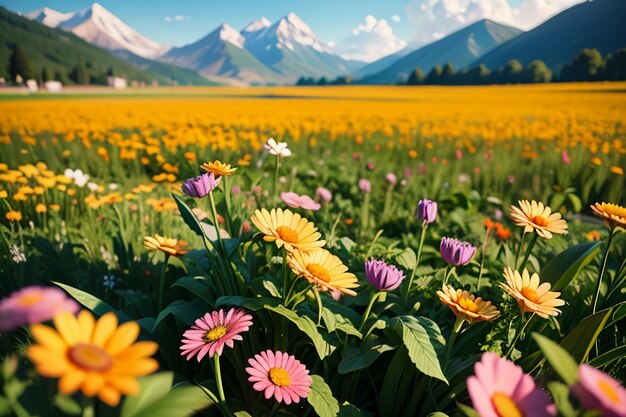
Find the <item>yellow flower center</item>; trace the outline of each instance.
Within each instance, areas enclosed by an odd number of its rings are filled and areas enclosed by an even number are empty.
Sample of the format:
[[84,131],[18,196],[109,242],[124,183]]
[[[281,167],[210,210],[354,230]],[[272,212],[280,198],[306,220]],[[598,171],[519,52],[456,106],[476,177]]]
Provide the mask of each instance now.
[[500,392],[495,392],[491,398],[492,404],[496,412],[499,417],[524,417],[523,413],[513,400],[507,395]]
[[97,371],[102,372],[108,370],[113,364],[112,358],[107,351],[93,344],[80,343],[71,347],[68,352],[69,358],[75,365],[84,370],[91,371]]
[[281,368],[271,368],[269,372],[269,376],[274,385],[281,387],[285,387],[290,386],[290,380],[289,373],[285,369]]
[[529,287],[525,287],[521,289],[521,294],[527,299],[533,302],[536,302],[539,297],[535,289]]
[[298,242],[298,233],[292,229],[286,226],[280,226],[278,227],[277,227],[276,231],[279,237],[284,241],[290,243],[294,243]]
[[205,334],[204,338],[209,341],[214,341],[219,339],[225,336],[227,332],[227,328],[223,325],[219,325]]
[[22,306],[31,306],[41,301],[42,297],[41,293],[30,293],[19,298],[18,300],[18,304]]
[[308,264],[306,267],[307,271],[309,271],[312,275],[321,280],[328,283],[331,279],[330,273],[327,270],[327,269],[322,266],[318,264]]
[[539,215],[532,217],[531,221],[538,226],[542,227],[546,227],[549,223],[547,219],[542,216]]
[[459,300],[458,304],[463,308],[467,310],[472,312],[476,312],[478,309],[478,305],[472,300],[469,298],[463,297]]
[[619,404],[619,397],[617,392],[613,386],[606,381],[605,380],[601,380],[598,382],[598,386],[600,389],[613,404]]

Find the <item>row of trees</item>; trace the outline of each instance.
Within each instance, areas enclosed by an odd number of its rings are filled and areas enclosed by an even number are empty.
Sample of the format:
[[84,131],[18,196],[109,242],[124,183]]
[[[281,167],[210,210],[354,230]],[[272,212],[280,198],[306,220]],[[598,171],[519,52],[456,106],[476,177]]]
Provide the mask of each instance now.
[[319,85],[317,86],[334,85],[345,85],[354,83],[352,77],[348,76],[342,76],[337,78],[333,80],[329,80],[325,77],[321,76],[318,80],[313,77],[301,77],[297,80],[296,85],[299,86],[312,86]]
[[20,79],[24,80],[31,79],[35,79],[43,83],[47,81],[55,80],[60,81],[64,84],[70,84],[85,85],[92,84],[107,85],[107,77],[114,74],[112,67],[105,71],[96,69],[90,62],[82,63],[77,64],[68,71],[58,69],[52,73],[45,65],[38,71],[34,70],[22,46],[18,43],[13,45],[12,54],[10,58],[8,71],[9,73],[10,81],[15,82]]
[[626,49],[620,49],[604,57],[597,49],[583,49],[573,60],[562,68],[558,76],[541,60],[532,61],[525,68],[518,60],[512,59],[504,66],[494,71],[490,71],[486,66],[482,65],[457,72],[450,63],[433,67],[427,75],[418,67],[410,74],[407,81],[402,84],[411,85],[474,85],[497,84],[514,84],[564,82],[599,81],[619,81],[626,80]]

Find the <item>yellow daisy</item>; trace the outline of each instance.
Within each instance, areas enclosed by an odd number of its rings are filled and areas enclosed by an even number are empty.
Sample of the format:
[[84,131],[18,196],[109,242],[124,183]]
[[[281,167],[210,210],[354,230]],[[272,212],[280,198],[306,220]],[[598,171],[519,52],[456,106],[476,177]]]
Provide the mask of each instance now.
[[97,396],[108,405],[115,406],[119,404],[121,395],[135,395],[139,393],[140,387],[136,378],[150,374],[158,369],[158,362],[150,357],[158,350],[158,345],[150,341],[142,341],[135,343],[140,331],[139,325],[134,322],[127,322],[118,327],[118,322],[114,313],[107,313],[96,322],[91,313],[83,309],[77,317],[67,312],[57,314],[52,321],[56,329],[39,324],[31,326],[32,334],[36,342],[28,350],[28,357],[34,364],[38,373],[46,377],[59,378],[58,387],[60,394],[69,395],[80,389],[85,396],[92,397]]
[[442,288],[437,294],[442,302],[450,308],[457,318],[466,321],[470,324],[482,321],[492,321],[500,316],[500,311],[489,301],[485,301],[480,297],[476,297],[465,290],[455,289],[450,284],[444,284]]
[[559,314],[560,310],[556,308],[565,304],[564,300],[557,298],[560,296],[560,292],[549,291],[552,286],[547,282],[540,284],[540,278],[538,274],[534,272],[531,277],[528,270],[524,269],[521,275],[518,271],[513,271],[510,267],[506,267],[503,274],[506,280],[506,284],[501,282],[501,287],[508,293],[517,300],[520,310],[523,314],[527,312],[533,312],[543,318],[548,318],[549,315],[555,316]]
[[216,176],[228,176],[232,175],[236,172],[237,168],[231,168],[231,164],[225,164],[218,160],[217,161],[204,163],[199,167],[203,170],[207,172],[212,172]]
[[535,230],[539,236],[547,239],[551,239],[553,234],[567,234],[567,224],[565,220],[561,218],[561,214],[557,212],[552,213],[551,209],[540,202],[524,200],[518,201],[519,207],[511,206],[511,210],[510,214],[516,225],[525,227],[525,232],[531,233]]
[[590,207],[597,216],[601,217],[608,223],[611,228],[618,225],[626,228],[626,208],[619,205],[607,203],[601,202],[603,203],[596,203]]
[[187,247],[188,243],[182,240],[178,240],[173,238],[164,237],[157,234],[153,236],[148,236],[144,237],[144,248],[151,250],[159,250],[167,254],[175,256],[183,255],[188,253]]
[[269,213],[266,209],[256,210],[251,219],[254,224],[261,232],[265,234],[264,239],[267,242],[275,242],[278,248],[284,247],[289,252],[296,250],[307,251],[311,251],[324,247],[326,240],[319,240],[321,236],[314,224],[296,213],[293,213],[289,210],[284,210],[280,209],[272,209]]
[[347,295],[356,296],[356,292],[350,289],[358,287],[358,281],[355,275],[349,272],[347,266],[345,266],[337,256],[333,255],[328,251],[324,249],[319,249],[311,252],[306,252],[297,250],[291,253],[287,257],[287,262],[296,275],[300,277],[304,277],[308,282],[317,286],[319,290],[324,291],[330,290],[340,292]]

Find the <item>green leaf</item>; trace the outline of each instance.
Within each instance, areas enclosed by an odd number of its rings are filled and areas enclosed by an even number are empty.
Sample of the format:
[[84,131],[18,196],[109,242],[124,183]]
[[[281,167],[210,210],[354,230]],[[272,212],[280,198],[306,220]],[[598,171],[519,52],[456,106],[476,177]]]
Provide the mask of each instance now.
[[605,324],[611,316],[616,306],[603,310],[585,318],[562,340],[560,344],[579,364],[585,361],[598,336],[603,329]]
[[407,248],[395,258],[395,262],[399,264],[405,271],[411,271],[416,268],[417,261],[416,254],[411,248]]
[[622,359],[626,357],[626,345],[622,345],[601,354],[590,361],[589,360],[589,365],[597,368],[601,368],[606,366],[617,360]]
[[200,237],[205,237],[201,222],[197,218],[191,210],[182,200],[178,195],[172,193],[172,197],[173,197],[177,205],[183,219],[190,229]]
[[362,334],[356,329],[352,322],[340,314],[335,314],[327,308],[325,306],[322,310],[322,318],[328,332],[333,332],[337,330],[341,331],[347,334],[356,336],[360,339],[362,338]]
[[172,286],[179,286],[184,288],[208,304],[212,306],[215,300],[212,295],[212,289],[209,282],[210,281],[203,276],[186,276],[178,279]]
[[140,387],[140,394],[136,396],[130,396],[126,397],[122,405],[120,417],[130,417],[134,416],[153,403],[168,393],[173,381],[173,372],[160,372],[138,379]]
[[340,374],[344,374],[369,367],[383,352],[393,350],[392,346],[384,344],[377,344],[368,348],[366,347],[349,348],[343,355],[338,367],[338,371]]
[[320,359],[323,359],[334,351],[335,347],[327,342],[317,328],[316,324],[307,316],[300,316],[295,312],[286,308],[282,305],[274,306],[267,305],[263,308],[276,313],[286,318],[297,326],[313,343]]
[[577,382],[578,378],[578,365],[566,350],[548,338],[537,333],[533,333],[532,335],[547,360],[551,366],[566,384],[571,386]]
[[[448,383],[442,371],[440,363],[434,345],[441,335],[438,331],[437,325],[428,323],[426,328],[417,318],[410,316],[399,316],[392,319],[389,323],[391,327],[395,328],[397,333],[402,337],[403,342],[407,349],[410,358],[418,370],[427,375]],[[421,320],[431,321],[422,317]],[[437,334],[432,332],[436,329]]]
[[257,298],[238,296],[222,296],[216,300],[215,305],[216,307],[227,306],[236,306],[245,308],[252,311],[257,311],[263,309],[266,305],[273,306],[277,306],[280,304],[280,300],[278,299],[266,297],[255,297]]
[[122,414],[120,417],[169,417],[173,416],[182,417],[192,416],[197,412],[215,404],[203,390],[198,386],[186,384],[179,384],[164,395],[152,402],[144,406],[141,410],[129,415]]
[[442,412],[435,412],[428,414],[428,416],[426,417],[448,417],[448,415]]
[[568,285],[578,274],[584,267],[590,263],[599,252],[602,242],[586,242],[571,247],[553,257],[542,269],[540,274],[543,281],[549,282],[552,286],[552,290],[556,291],[560,291]]
[[358,408],[346,401],[342,405],[341,403],[339,414],[338,412],[337,417],[364,417],[364,415]]
[[461,403],[457,402],[456,403],[456,404],[460,411],[467,417],[480,417],[480,416],[476,410],[471,407]]
[[339,411],[339,403],[333,396],[330,387],[327,385],[322,377],[317,375],[312,375],[312,385],[307,399],[309,403],[313,408],[319,417],[336,417]]
[[82,411],[81,405],[74,399],[70,396],[58,394],[53,397],[53,402],[56,407],[63,412],[64,415],[80,415]]
[[52,281],[52,283],[60,287],[68,293],[73,298],[85,307],[99,316],[109,312],[114,312],[121,321],[129,321],[132,319],[123,313],[115,309],[111,306],[98,298],[86,292],[62,283]]
[[578,415],[577,412],[572,405],[569,400],[570,389],[567,385],[557,382],[550,382],[546,385],[556,405],[560,415],[564,417],[575,417]]
[[190,325],[194,323],[196,319],[197,319],[206,313],[206,304],[198,300],[189,301],[183,300],[175,300],[159,313],[153,327],[152,332],[156,330],[159,325],[168,315],[172,314],[184,323]]

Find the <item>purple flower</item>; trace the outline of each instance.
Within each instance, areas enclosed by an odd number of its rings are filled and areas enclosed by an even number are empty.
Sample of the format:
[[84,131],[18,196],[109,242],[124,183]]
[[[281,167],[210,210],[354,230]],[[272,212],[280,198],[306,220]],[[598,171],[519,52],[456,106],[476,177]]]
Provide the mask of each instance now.
[[476,248],[467,242],[462,242],[456,239],[444,237],[441,241],[440,250],[442,256],[446,263],[457,266],[468,264],[475,253]]
[[358,182],[358,186],[360,190],[364,193],[369,193],[371,190],[371,183],[367,179],[361,178]]
[[333,195],[331,191],[321,186],[316,189],[316,195],[319,199],[321,201],[325,203],[326,203],[332,200]]
[[309,210],[319,210],[321,206],[320,204],[313,201],[310,196],[303,195],[299,195],[293,192],[284,192],[280,195],[283,202],[289,206],[293,208],[301,208]]
[[390,172],[386,174],[386,179],[391,185],[395,185],[397,183],[397,179],[396,175]]
[[214,173],[210,172],[209,173],[205,173],[197,177],[187,179],[184,183],[182,187],[183,193],[191,197],[198,198],[202,198],[209,194],[215,187],[219,185],[221,179],[215,179]]
[[365,273],[369,283],[375,288],[380,291],[390,291],[398,288],[404,278],[403,272],[399,270],[393,265],[387,265],[384,261],[372,259],[365,262]]
[[415,214],[415,218],[421,221],[429,224],[435,222],[437,215],[437,203],[433,201],[427,199],[423,199],[418,202],[418,205]]

